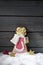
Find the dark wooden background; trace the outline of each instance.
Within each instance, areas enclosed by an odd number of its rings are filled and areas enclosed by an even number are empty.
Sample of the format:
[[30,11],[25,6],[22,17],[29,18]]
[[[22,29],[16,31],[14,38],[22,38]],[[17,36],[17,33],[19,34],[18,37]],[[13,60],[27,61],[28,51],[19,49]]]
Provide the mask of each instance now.
[[3,0],[2,1],[0,0],[0,51],[7,50],[11,51],[13,47],[13,45],[10,41],[10,40],[13,36],[15,32],[15,28],[20,25],[21,26],[26,26],[28,30],[28,32],[30,39],[30,43],[28,45],[28,50],[29,48],[35,51],[36,52],[43,52],[43,1],[15,1],[11,0],[13,1]]

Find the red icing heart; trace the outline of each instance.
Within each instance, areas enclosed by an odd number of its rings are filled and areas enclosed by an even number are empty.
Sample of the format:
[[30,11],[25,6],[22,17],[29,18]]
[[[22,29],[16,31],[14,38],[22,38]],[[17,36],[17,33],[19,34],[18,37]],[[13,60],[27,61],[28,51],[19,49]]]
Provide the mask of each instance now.
[[22,38],[20,38],[16,46],[16,48],[21,49],[23,48],[22,43],[23,41],[24,43],[24,39]]

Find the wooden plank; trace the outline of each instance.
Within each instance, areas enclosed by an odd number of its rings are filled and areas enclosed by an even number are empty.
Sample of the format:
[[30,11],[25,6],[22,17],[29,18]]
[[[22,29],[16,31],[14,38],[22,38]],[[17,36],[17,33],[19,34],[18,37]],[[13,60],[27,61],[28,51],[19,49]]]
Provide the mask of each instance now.
[[43,33],[30,33],[30,43],[27,45],[30,47],[43,47]]
[[13,32],[0,32],[0,39],[6,38],[9,39],[13,37],[15,33]]
[[41,53],[39,52],[43,53],[43,48],[29,48],[34,51],[36,52],[34,53]]
[[15,30],[17,26],[23,26],[27,27],[28,31],[34,31],[32,32],[37,31],[43,31],[43,17],[0,17],[0,31],[15,31]]
[[[12,51],[13,47],[14,46],[5,46],[7,47],[2,46],[1,48],[0,46],[0,52],[3,52],[5,50]],[[43,48],[32,48],[28,48],[28,52],[30,49],[34,51],[36,52],[34,53],[41,53],[39,52],[43,53]]]
[[10,41],[9,39],[3,38],[1,39],[0,40],[0,46],[13,46],[13,45]]
[[0,15],[19,15],[22,16],[20,15],[31,16],[43,16],[43,1],[9,1],[4,0],[0,1]]
[[[30,39],[30,42],[26,45],[29,47],[34,47],[32,48],[37,47],[39,47],[37,48],[43,47],[43,33],[37,33],[39,32],[35,33],[28,33],[28,35]],[[13,45],[10,41],[10,39],[12,39],[14,35],[14,33],[10,32],[11,33],[7,32],[0,32],[0,46],[13,46]]]
[[0,52],[3,52],[4,50],[8,50],[9,52],[12,51],[13,47],[11,46],[0,46]]

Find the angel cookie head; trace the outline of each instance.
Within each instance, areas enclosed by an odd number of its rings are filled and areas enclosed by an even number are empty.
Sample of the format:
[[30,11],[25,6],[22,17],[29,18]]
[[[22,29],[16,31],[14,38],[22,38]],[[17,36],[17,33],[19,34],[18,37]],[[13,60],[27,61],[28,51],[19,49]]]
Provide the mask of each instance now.
[[21,34],[26,35],[26,28],[24,27],[17,27],[16,30],[16,34],[20,34],[19,35]]

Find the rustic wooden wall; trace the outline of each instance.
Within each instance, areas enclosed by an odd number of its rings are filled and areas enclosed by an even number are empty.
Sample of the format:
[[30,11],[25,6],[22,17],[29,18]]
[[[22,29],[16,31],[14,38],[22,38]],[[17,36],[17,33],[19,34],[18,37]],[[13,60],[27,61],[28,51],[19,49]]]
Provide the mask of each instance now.
[[2,51],[6,49],[10,51],[12,50],[13,46],[13,45],[10,41],[10,40],[13,36],[15,32],[15,28],[20,25],[21,26],[26,26],[28,30],[28,32],[30,39],[30,43],[28,45],[28,50],[29,48],[35,51],[36,52],[43,52],[43,1],[11,1],[3,0],[1,1],[0,2],[0,51]]

